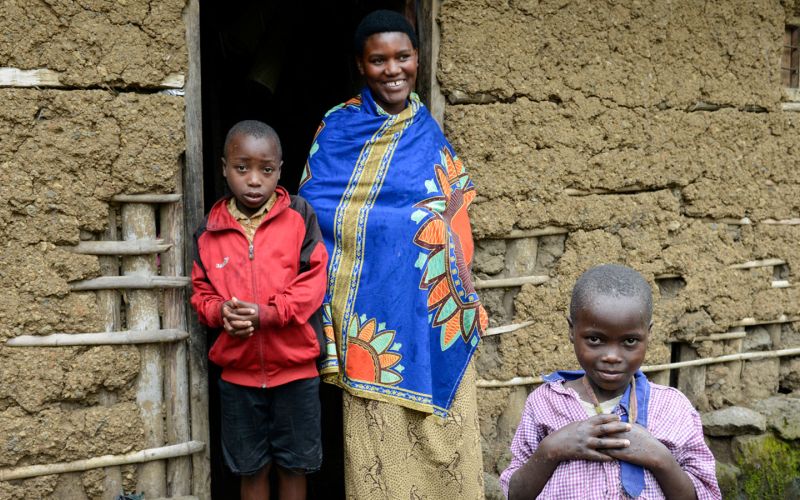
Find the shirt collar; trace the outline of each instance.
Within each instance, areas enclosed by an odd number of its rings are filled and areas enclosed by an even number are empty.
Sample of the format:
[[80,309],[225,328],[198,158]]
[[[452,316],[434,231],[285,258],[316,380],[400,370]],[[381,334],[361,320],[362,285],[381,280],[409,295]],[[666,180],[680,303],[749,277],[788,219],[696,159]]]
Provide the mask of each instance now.
[[236,204],[236,197],[231,197],[227,203],[227,207],[231,215],[238,221],[256,219],[262,216],[266,213],[273,207],[277,197],[276,193],[274,191],[270,198],[251,216],[248,216],[241,212]]

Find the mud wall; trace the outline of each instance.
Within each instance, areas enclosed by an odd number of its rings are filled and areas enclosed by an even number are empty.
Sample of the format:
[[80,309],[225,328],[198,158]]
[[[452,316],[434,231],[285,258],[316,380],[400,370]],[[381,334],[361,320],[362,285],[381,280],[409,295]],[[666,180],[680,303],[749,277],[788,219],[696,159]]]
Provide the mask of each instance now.
[[[187,62],[181,0],[156,2],[74,1],[26,2],[10,0],[0,3],[0,66],[26,70],[45,69],[57,73],[60,84],[54,88],[0,88],[0,235],[3,249],[0,253],[0,459],[0,469],[52,463],[141,450],[144,431],[135,400],[135,387],[140,370],[139,349],[133,346],[49,348],[4,346],[6,340],[19,336],[104,331],[104,325],[94,292],[71,292],[68,283],[100,275],[98,257],[71,253],[67,249],[82,240],[95,239],[108,228],[110,200],[116,194],[165,193],[175,191],[175,176],[184,147],[183,97],[160,93],[162,81],[186,72]],[[104,469],[0,483],[0,498],[106,498],[122,491],[104,491]],[[134,467],[122,467],[123,488],[132,491],[136,483]]]
[[[522,329],[484,338],[477,361],[480,379],[500,382],[498,387],[478,387],[488,496],[497,495],[496,478],[510,460],[508,448],[526,397],[535,385],[506,383],[515,377],[534,377],[555,369],[577,368],[564,321],[572,283],[583,270],[600,263],[621,262],[640,270],[651,282],[655,295],[655,323],[646,365],[800,347],[800,302],[796,285],[800,259],[800,178],[797,174],[800,149],[800,119],[779,79],[785,24],[798,21],[795,2],[730,0],[709,3],[692,1],[444,0],[438,18],[441,35],[438,76],[446,100],[445,131],[470,170],[479,191],[472,213],[477,247],[474,272],[481,279],[546,275],[545,283],[482,290],[494,326],[533,322]],[[701,411],[741,405],[800,388],[800,358],[796,355],[704,365],[649,374],[659,383],[676,383]],[[741,268],[741,264],[772,259]]]

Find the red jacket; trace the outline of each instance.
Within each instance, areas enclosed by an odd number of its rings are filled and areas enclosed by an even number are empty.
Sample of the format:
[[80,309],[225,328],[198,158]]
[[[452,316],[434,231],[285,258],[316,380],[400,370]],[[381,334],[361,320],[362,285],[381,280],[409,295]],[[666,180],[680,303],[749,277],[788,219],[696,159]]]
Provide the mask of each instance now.
[[320,354],[321,327],[318,314],[325,293],[327,254],[313,208],[302,198],[290,195],[278,186],[276,202],[259,226],[250,245],[241,226],[228,212],[225,198],[216,203],[195,235],[197,251],[192,271],[193,294],[190,301],[198,314],[200,322],[212,328],[222,328],[222,304],[234,296],[241,300],[259,304],[259,327],[250,338],[238,338],[222,331],[210,350],[209,359],[223,368],[222,379],[235,384],[253,387],[274,387],[296,380],[318,376],[316,361]]

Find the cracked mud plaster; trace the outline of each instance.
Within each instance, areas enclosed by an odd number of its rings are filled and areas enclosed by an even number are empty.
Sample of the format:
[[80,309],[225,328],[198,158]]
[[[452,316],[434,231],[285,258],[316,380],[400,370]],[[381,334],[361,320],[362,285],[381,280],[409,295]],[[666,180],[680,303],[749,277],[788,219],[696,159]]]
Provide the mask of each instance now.
[[774,110],[782,98],[780,84],[780,57],[786,11],[777,0],[735,0],[723,2],[667,1],[596,2],[560,0],[453,0],[443,2],[439,18],[442,39],[438,75],[445,96],[458,93],[507,100],[525,97],[538,101],[554,100],[569,101],[577,95],[594,96],[626,107],[651,107],[684,108],[698,101],[729,104],[737,107],[754,105]]
[[77,244],[81,230],[95,232],[103,230],[107,224],[109,198],[118,193],[174,192],[174,177],[184,147],[183,99],[164,95],[113,94],[103,91],[62,91],[0,90],[0,99],[7,103],[0,111],[0,201],[0,234],[5,247],[0,254],[0,283],[7,292],[0,297],[0,340],[22,334],[99,331],[100,325],[93,292],[68,293],[68,282],[98,276],[99,266],[96,257],[72,254],[58,247]]
[[109,0],[52,0],[33,2],[18,0],[6,0],[0,4],[0,30],[4,35],[0,40],[0,58],[6,66],[22,69],[46,68],[61,73],[60,80],[62,84],[72,87],[108,86],[117,87],[155,87],[169,75],[177,73],[183,74],[187,65],[184,24],[181,18],[185,0],[133,1],[121,2]]

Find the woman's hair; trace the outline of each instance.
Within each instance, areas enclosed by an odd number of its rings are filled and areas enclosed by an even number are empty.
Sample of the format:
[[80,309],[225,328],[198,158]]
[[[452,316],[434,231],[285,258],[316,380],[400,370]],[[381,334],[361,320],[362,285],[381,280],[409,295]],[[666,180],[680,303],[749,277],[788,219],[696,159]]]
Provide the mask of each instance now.
[[635,298],[641,301],[643,308],[643,315],[648,323],[652,320],[652,291],[650,286],[640,273],[628,267],[614,264],[606,264],[591,268],[583,273],[576,282],[573,288],[570,306],[570,319],[574,320],[578,311],[588,305],[598,296]]
[[365,16],[359,24],[355,31],[354,38],[354,47],[355,53],[358,57],[363,54],[364,45],[368,37],[376,33],[393,32],[401,32],[406,34],[411,41],[412,45],[415,49],[418,47],[418,40],[414,29],[406,18],[399,13],[389,10],[376,10]]

